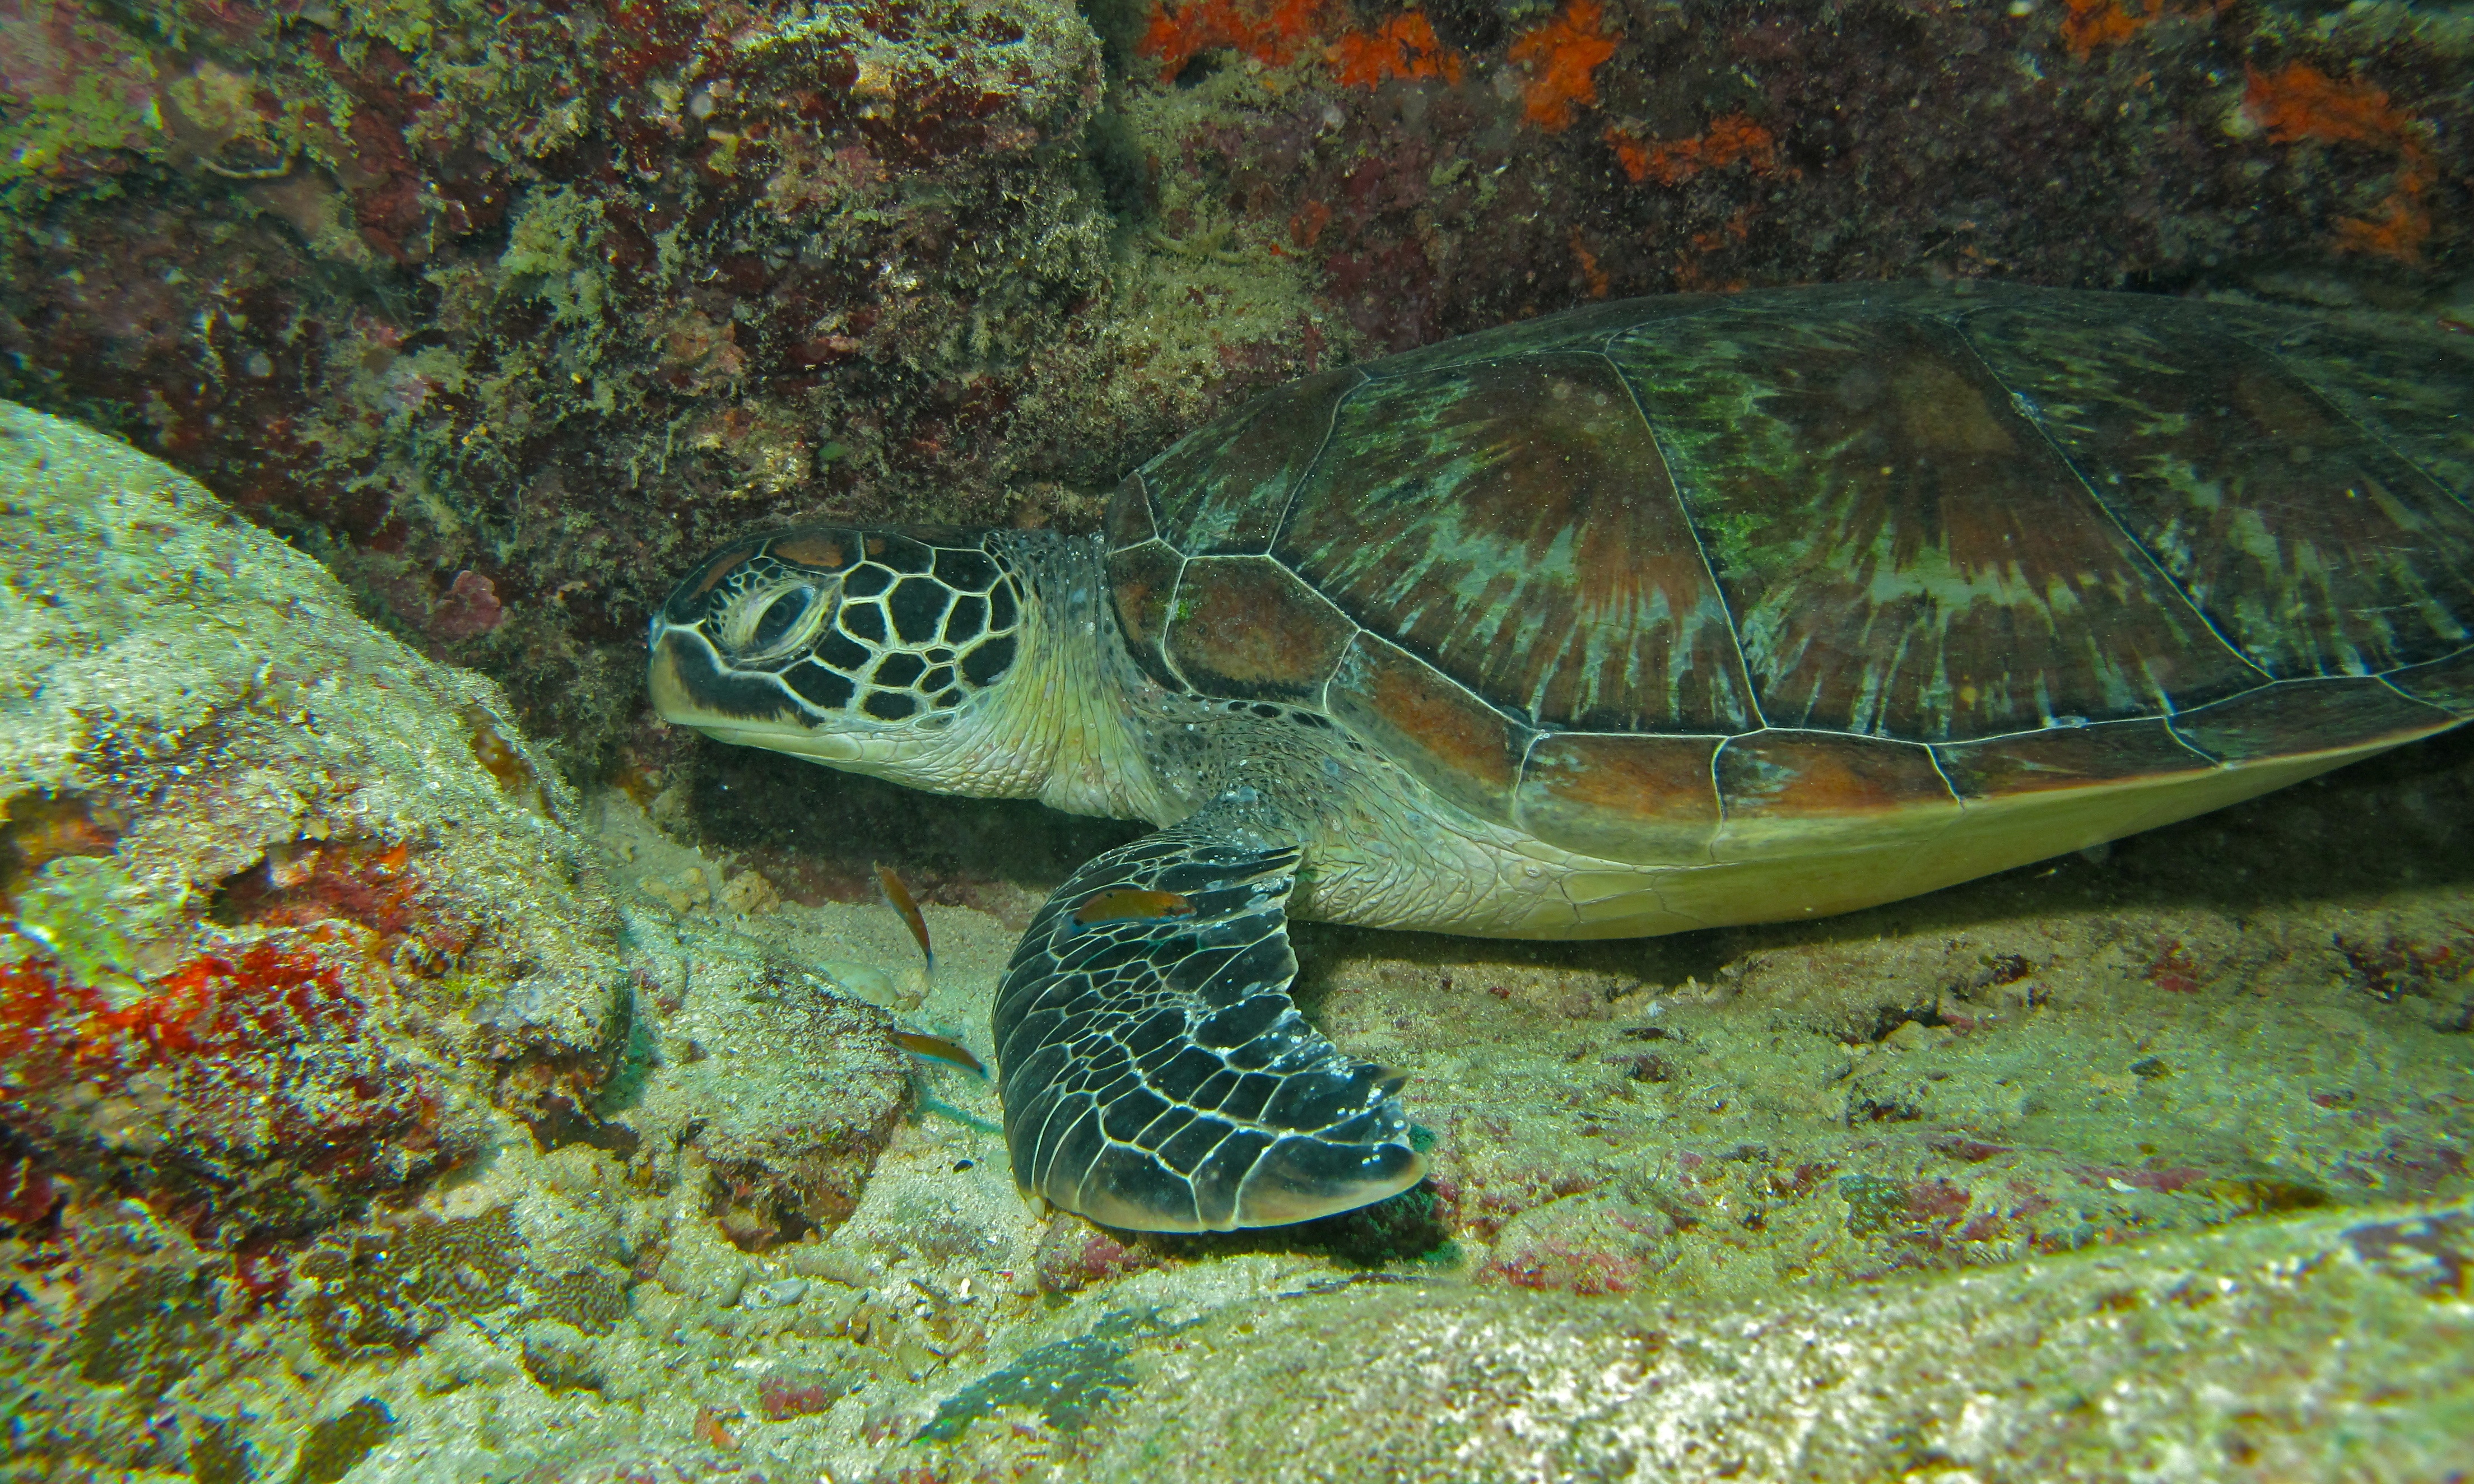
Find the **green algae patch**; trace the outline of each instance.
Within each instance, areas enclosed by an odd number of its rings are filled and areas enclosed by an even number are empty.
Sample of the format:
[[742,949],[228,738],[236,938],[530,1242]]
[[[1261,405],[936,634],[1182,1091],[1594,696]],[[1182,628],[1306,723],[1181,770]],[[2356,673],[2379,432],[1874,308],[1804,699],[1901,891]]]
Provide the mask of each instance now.
[[394,1433],[396,1422],[388,1408],[375,1398],[364,1397],[339,1415],[314,1424],[303,1443],[290,1484],[336,1484]]
[[169,907],[149,897],[122,865],[109,859],[71,855],[49,863],[16,896],[16,932],[38,944],[53,958],[64,982],[100,992],[117,1010],[134,1002],[146,993],[138,981],[141,948],[164,930],[174,914]]
[[98,1302],[86,1315],[75,1344],[80,1377],[94,1384],[125,1386],[132,1396],[152,1404],[219,1343],[214,1275],[209,1267],[189,1273],[158,1271],[145,1275]]
[[12,197],[31,186],[38,196],[87,158],[121,149],[144,149],[161,139],[164,121],[154,98],[158,72],[147,49],[117,28],[85,15],[76,7],[13,8],[0,22],[0,41],[10,56],[5,90],[12,94],[10,115],[0,126],[0,191]]

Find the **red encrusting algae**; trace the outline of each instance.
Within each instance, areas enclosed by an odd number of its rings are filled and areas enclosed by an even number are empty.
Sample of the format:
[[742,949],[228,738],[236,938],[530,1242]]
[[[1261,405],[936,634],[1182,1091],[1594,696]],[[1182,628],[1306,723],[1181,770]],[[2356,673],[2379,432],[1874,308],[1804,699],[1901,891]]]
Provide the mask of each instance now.
[[1707,170],[1744,161],[1754,174],[1771,174],[1779,170],[1775,137],[1768,129],[1738,111],[1713,119],[1703,134],[1674,139],[1639,140],[1616,126],[1609,126],[1604,134],[1629,179],[1636,182],[1653,178],[1664,185],[1677,185]]
[[[1463,60],[1441,41],[1424,14],[1413,12],[1395,15],[1371,31],[1351,30],[1345,23],[1347,12],[1324,0],[1270,0],[1269,5],[1247,5],[1238,0],[1200,0],[1173,9],[1163,0],[1156,0],[1137,52],[1159,62],[1161,82],[1173,81],[1195,57],[1211,50],[1231,50],[1270,66],[1285,66],[1306,56],[1322,56],[1343,85],[1373,88],[1388,81],[1438,79],[1458,84],[1462,75]],[[1328,34],[1333,39],[1318,48],[1315,41]]]
[[2061,22],[2061,35],[2074,59],[2085,62],[2099,45],[2118,45],[2165,16],[2162,0],[2145,0],[2144,7],[2137,7],[2136,0],[2066,0],[2066,12]]
[[1531,75],[1523,93],[1525,115],[1532,124],[1549,133],[1561,132],[1574,121],[1577,107],[1596,103],[1593,70],[1613,57],[1623,37],[1621,33],[1601,35],[1603,9],[1597,0],[1570,0],[1566,7],[1546,22],[1518,36],[1508,50],[1508,59],[1526,67]]
[[2375,254],[2416,263],[2433,228],[2425,195],[2436,175],[2425,137],[2426,126],[2394,107],[2386,91],[2359,79],[2337,80],[2307,62],[2296,61],[2270,74],[2249,68],[2242,110],[2276,143],[2318,142],[2359,144],[2394,152],[2398,161],[2389,192],[2369,216],[2341,219],[2337,224],[2337,246],[2342,251]]
[[1157,0],[1137,51],[1160,62],[1160,82],[1172,82],[1198,54],[1216,49],[1232,49],[1268,65],[1284,66],[1295,61],[1317,36],[1323,17],[1324,0],[1273,0],[1262,7],[1242,5],[1239,0],[1200,0],[1173,9],[1163,0]]
[[1352,32],[1342,35],[1324,53],[1340,83],[1370,88],[1392,79],[1419,80],[1437,78],[1456,85],[1462,78],[1462,60],[1443,45],[1423,14],[1413,12],[1395,16],[1373,32]]
[[111,1087],[143,1071],[177,1059],[255,1054],[329,1034],[348,1032],[367,1009],[344,985],[341,970],[318,954],[258,942],[229,952],[198,955],[158,980],[147,996],[118,1009],[99,990],[61,982],[55,964],[38,958],[0,965],[0,1097],[14,1099],[80,1078]]

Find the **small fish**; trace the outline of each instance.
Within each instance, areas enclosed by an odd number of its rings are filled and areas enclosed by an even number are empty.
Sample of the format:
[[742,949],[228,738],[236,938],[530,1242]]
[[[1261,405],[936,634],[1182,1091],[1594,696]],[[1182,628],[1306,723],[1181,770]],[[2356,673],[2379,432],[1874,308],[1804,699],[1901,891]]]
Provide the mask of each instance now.
[[983,1066],[968,1049],[949,1038],[926,1034],[897,1029],[892,1034],[898,1045],[911,1056],[956,1067],[984,1079],[986,1075]]
[[1164,919],[1194,915],[1196,908],[1192,899],[1176,893],[1153,889],[1119,888],[1097,893],[1079,904],[1073,914],[1076,924],[1086,926],[1102,922],[1131,919]]
[[898,912],[920,947],[928,969],[934,973],[934,957],[924,917],[910,890],[891,867],[879,864],[874,868],[887,900]]
[[940,1115],[981,1133],[1001,1137],[1004,1131],[1002,1126],[975,1114],[955,1105],[944,1102],[923,1091],[918,1096],[917,1106],[923,1113]]

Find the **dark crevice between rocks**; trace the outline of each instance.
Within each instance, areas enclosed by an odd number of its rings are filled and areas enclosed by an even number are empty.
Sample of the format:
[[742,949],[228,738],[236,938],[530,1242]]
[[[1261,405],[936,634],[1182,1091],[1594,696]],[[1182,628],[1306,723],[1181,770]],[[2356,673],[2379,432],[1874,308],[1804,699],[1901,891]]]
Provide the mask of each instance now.
[[632,1156],[641,1146],[641,1135],[617,1116],[636,1106],[660,1060],[658,1029],[632,984],[615,994],[611,1021],[603,1035],[608,1070],[590,1090],[578,1086],[575,1097],[556,1090],[540,1095],[522,1118],[541,1152],[546,1154],[571,1144],[581,1144],[624,1157]]

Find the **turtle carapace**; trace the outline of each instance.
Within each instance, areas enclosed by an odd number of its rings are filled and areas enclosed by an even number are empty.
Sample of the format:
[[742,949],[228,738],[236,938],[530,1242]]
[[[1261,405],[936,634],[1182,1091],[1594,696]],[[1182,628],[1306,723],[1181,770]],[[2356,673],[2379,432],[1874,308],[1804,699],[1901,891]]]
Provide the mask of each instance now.
[[1395,1075],[1347,1058],[1298,1016],[1286,915],[1505,937],[1625,937],[1843,912],[1910,895],[2191,816],[2458,724],[2474,706],[2474,344],[2237,305],[1986,286],[1828,288],[1609,303],[1306,378],[1189,435],[1124,481],[1100,534],[937,537],[821,525],[744,540],[712,557],[654,619],[651,691],[664,717],[712,735],[946,792],[1018,796],[1161,828],[1079,868],[1040,911],[1002,980],[992,1021],[1010,1160],[1022,1190],[1113,1227],[1186,1230],[1287,1224],[1383,1199],[1420,1178]]

